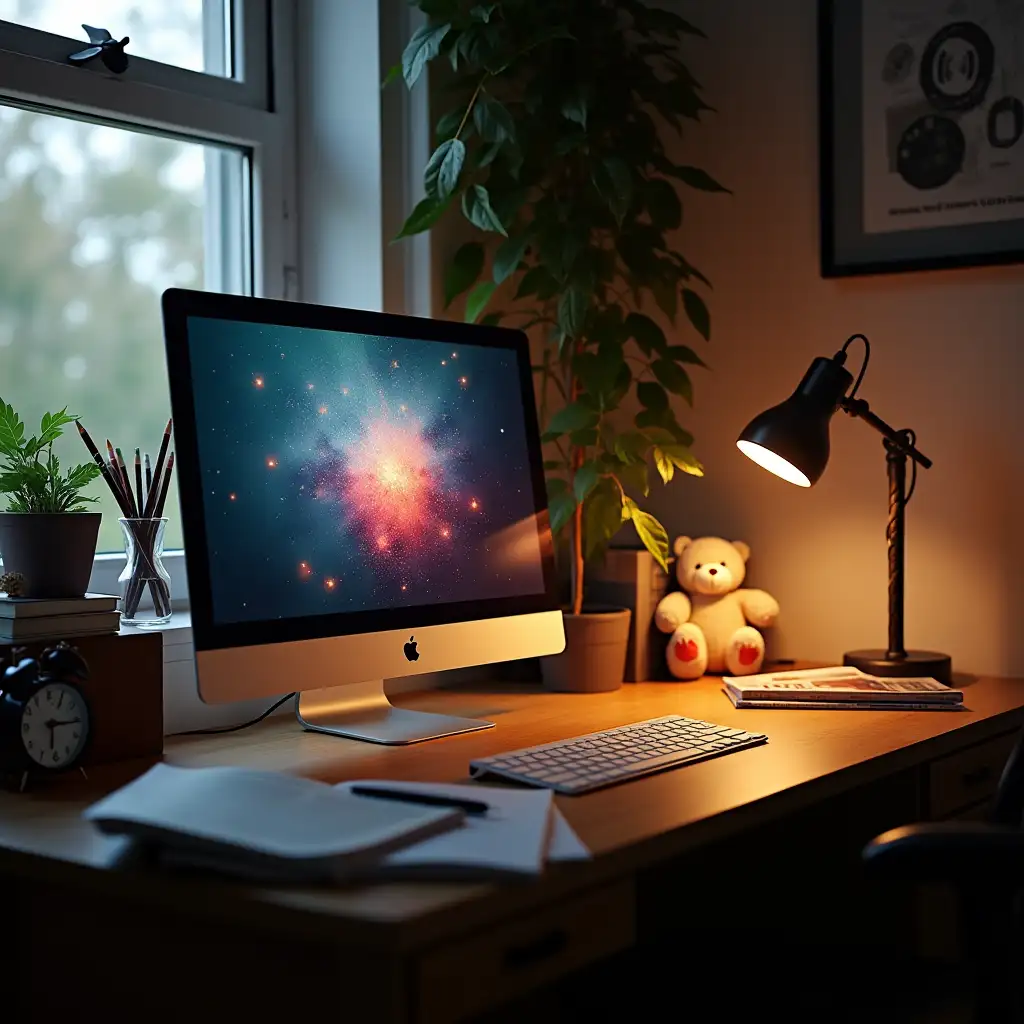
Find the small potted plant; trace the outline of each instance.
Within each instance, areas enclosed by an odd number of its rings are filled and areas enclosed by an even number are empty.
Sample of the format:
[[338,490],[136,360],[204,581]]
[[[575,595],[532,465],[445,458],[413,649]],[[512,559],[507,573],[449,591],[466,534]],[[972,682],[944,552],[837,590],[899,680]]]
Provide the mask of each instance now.
[[[710,286],[706,277],[675,248],[683,215],[679,187],[708,192],[727,191],[702,169],[672,161],[662,140],[709,109],[681,56],[681,42],[704,34],[680,16],[636,0],[500,0],[412,0],[428,17],[409,42],[393,75],[412,87],[428,63],[438,58],[453,71],[436,85],[446,98],[436,129],[436,147],[423,174],[426,196],[410,214],[399,236],[423,232],[456,208],[481,234],[457,249],[443,273],[446,304],[465,292],[465,319],[511,323],[539,334],[537,366],[551,524],[568,563],[571,597],[566,613],[567,651],[544,662],[545,679],[554,689],[610,689],[621,685],[629,630],[629,609],[597,610],[584,604],[585,567],[628,521],[661,567],[667,569],[668,537],[662,524],[639,504],[648,494],[651,465],[667,484],[677,470],[700,477],[703,468],[690,450],[692,436],[677,422],[672,396],[692,404],[691,367],[705,365],[685,334],[710,339],[710,315],[698,288]],[[504,312],[486,311],[497,293],[509,304]],[[637,409],[627,423],[623,407]]]
[[37,598],[80,597],[87,591],[102,514],[87,511],[87,505],[98,499],[81,495],[81,491],[101,474],[96,463],[79,464],[63,474],[52,445],[74,419],[66,410],[43,414],[38,435],[26,438],[25,426],[14,409],[0,398],[0,493],[8,494],[8,509],[0,514],[0,553],[5,574],[20,575],[20,596]]

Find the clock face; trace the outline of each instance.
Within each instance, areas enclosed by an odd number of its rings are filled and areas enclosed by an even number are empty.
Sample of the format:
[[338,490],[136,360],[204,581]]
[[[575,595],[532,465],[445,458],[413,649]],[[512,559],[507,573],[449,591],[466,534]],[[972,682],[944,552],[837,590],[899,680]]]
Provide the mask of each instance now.
[[27,702],[21,718],[21,740],[28,757],[40,766],[53,771],[72,766],[84,749],[89,733],[88,710],[81,693],[74,687],[59,681],[42,685]]

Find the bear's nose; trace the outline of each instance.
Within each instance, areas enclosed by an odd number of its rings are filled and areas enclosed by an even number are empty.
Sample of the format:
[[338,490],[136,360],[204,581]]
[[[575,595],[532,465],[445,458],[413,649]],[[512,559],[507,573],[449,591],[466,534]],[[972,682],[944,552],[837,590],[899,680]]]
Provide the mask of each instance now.
[[717,574],[717,568],[713,567],[712,567],[708,569],[709,575],[713,576]]

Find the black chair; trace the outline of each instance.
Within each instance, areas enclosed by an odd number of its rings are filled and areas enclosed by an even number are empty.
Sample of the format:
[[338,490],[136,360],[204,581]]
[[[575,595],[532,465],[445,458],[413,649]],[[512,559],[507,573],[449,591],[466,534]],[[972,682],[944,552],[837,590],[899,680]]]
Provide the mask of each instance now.
[[913,882],[942,882],[951,885],[959,895],[961,944],[968,965],[974,1020],[981,1024],[1024,1021],[1024,918],[1021,899],[1024,892],[1024,736],[1022,732],[1004,767],[987,821],[955,821],[907,825],[882,833],[866,846],[862,855],[866,870],[879,879]]

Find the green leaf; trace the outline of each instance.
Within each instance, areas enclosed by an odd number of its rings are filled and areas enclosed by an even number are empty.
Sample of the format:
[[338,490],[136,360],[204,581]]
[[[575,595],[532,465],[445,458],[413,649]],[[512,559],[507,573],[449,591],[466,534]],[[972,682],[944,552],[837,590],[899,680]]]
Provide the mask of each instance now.
[[521,279],[515,295],[516,300],[535,294],[540,300],[549,299],[557,293],[559,286],[558,282],[546,267],[538,265],[526,271]]
[[565,406],[554,414],[548,423],[546,432],[548,436],[560,436],[568,432],[596,426],[599,417],[597,412],[581,402],[574,402]]
[[578,338],[582,332],[590,299],[589,291],[577,285],[571,285],[563,293],[559,299],[557,315],[559,325],[564,333],[570,338]]
[[614,453],[624,464],[642,460],[650,444],[649,440],[643,433],[630,431],[617,434],[614,440]]
[[669,182],[661,178],[655,178],[645,183],[643,196],[645,205],[653,223],[662,228],[672,230],[679,228],[682,220],[682,207],[675,189]]
[[592,559],[597,553],[618,531],[622,524],[622,502],[618,491],[613,482],[609,480],[602,480],[591,494],[584,507],[584,555],[588,560]]
[[582,93],[578,92],[562,102],[561,111],[562,115],[568,120],[578,124],[585,130],[587,126],[587,121],[588,107],[586,98]]
[[668,562],[669,544],[667,532],[660,522],[653,515],[637,508],[631,511],[631,519],[638,536],[645,547],[653,556],[663,571],[668,572]]
[[514,141],[516,136],[516,129],[514,120],[505,106],[497,100],[491,99],[484,99],[478,101],[474,106],[473,115],[475,127],[481,138],[488,142],[497,143],[503,143],[507,141]]
[[696,189],[711,192],[730,192],[730,190],[724,187],[706,172],[696,167],[680,165],[676,165],[669,173],[690,187]]
[[665,352],[665,356],[674,360],[679,363],[700,365],[699,366],[707,368],[707,365],[693,349],[684,345],[672,345],[667,348]]
[[469,242],[462,245],[456,252],[445,271],[444,282],[444,308],[448,307],[455,298],[473,285],[483,268],[485,256],[483,246],[477,242]]
[[676,363],[668,359],[661,359],[654,361],[651,368],[659,382],[668,390],[681,396],[692,406],[693,402],[693,392],[692,383],[687,373]]
[[452,138],[443,142],[437,147],[427,163],[424,174],[424,185],[428,196],[433,196],[442,201],[450,197],[457,187],[459,177],[465,160],[466,152],[465,144],[459,139]]
[[451,27],[450,23],[437,26],[427,24],[419,27],[411,38],[402,55],[402,70],[406,83],[410,89],[414,86],[427,62],[438,55],[443,40]]
[[616,475],[627,490],[647,496],[649,492],[648,467],[646,462],[641,461],[624,465],[616,471]]
[[395,240],[414,235],[427,230],[442,216],[450,204],[451,198],[441,201],[428,196],[418,203],[406,221]]
[[573,490],[577,503],[583,503],[599,481],[599,472],[597,464],[592,460],[588,460],[576,471],[573,481]]
[[399,63],[392,66],[383,80],[381,84],[382,89],[386,88],[403,75],[402,65]]
[[692,453],[687,445],[681,444],[664,445],[661,450],[672,463],[682,471],[694,476],[700,477],[704,476],[704,468]]
[[501,321],[504,315],[501,311],[496,311],[487,314],[480,319],[480,324],[484,326],[497,326]]
[[508,238],[500,244],[494,256],[492,272],[494,281],[500,283],[507,279],[518,267],[529,244],[529,235],[524,233],[519,235]]
[[448,112],[439,118],[435,129],[435,133],[438,139],[442,141],[449,138],[454,137],[459,128],[465,114],[464,108],[449,110]]
[[655,447],[652,452],[656,467],[665,484],[669,483],[672,479],[674,475],[675,469],[674,465],[659,447]]
[[555,459],[551,460],[544,460],[543,465],[544,470],[561,470],[565,469],[565,462],[561,459]]
[[599,164],[595,166],[592,178],[595,187],[607,204],[617,222],[621,224],[630,207],[633,189],[633,176],[628,164],[620,157],[607,157]]
[[494,231],[507,236],[506,230],[492,208],[488,191],[484,186],[475,183],[462,194],[462,207],[464,215],[475,226],[486,231]]
[[550,500],[560,495],[569,493],[569,487],[568,483],[565,479],[558,477],[550,477],[545,480],[547,493]]
[[694,327],[706,340],[710,341],[710,314],[704,301],[694,290],[683,288],[682,293],[684,308],[688,318]]
[[586,429],[577,430],[570,432],[569,437],[570,443],[577,447],[588,447],[596,445],[599,438],[599,434],[597,430],[593,428],[584,428]]
[[662,328],[650,318],[643,314],[635,312],[631,312],[624,321],[624,328],[628,336],[633,337],[645,355],[649,355],[656,350],[660,353],[667,349],[668,343]]
[[654,411],[661,411],[669,408],[669,398],[664,388],[659,384],[648,381],[639,381],[636,389],[638,399],[645,408]]
[[651,282],[649,287],[657,305],[672,324],[675,324],[678,305],[676,287],[674,283],[662,280]]
[[489,281],[481,281],[472,289],[467,297],[464,318],[466,323],[475,323],[489,302],[496,288],[495,282]]
[[572,517],[576,507],[576,502],[572,494],[561,494],[549,500],[549,514],[552,532],[557,533],[567,524]]

